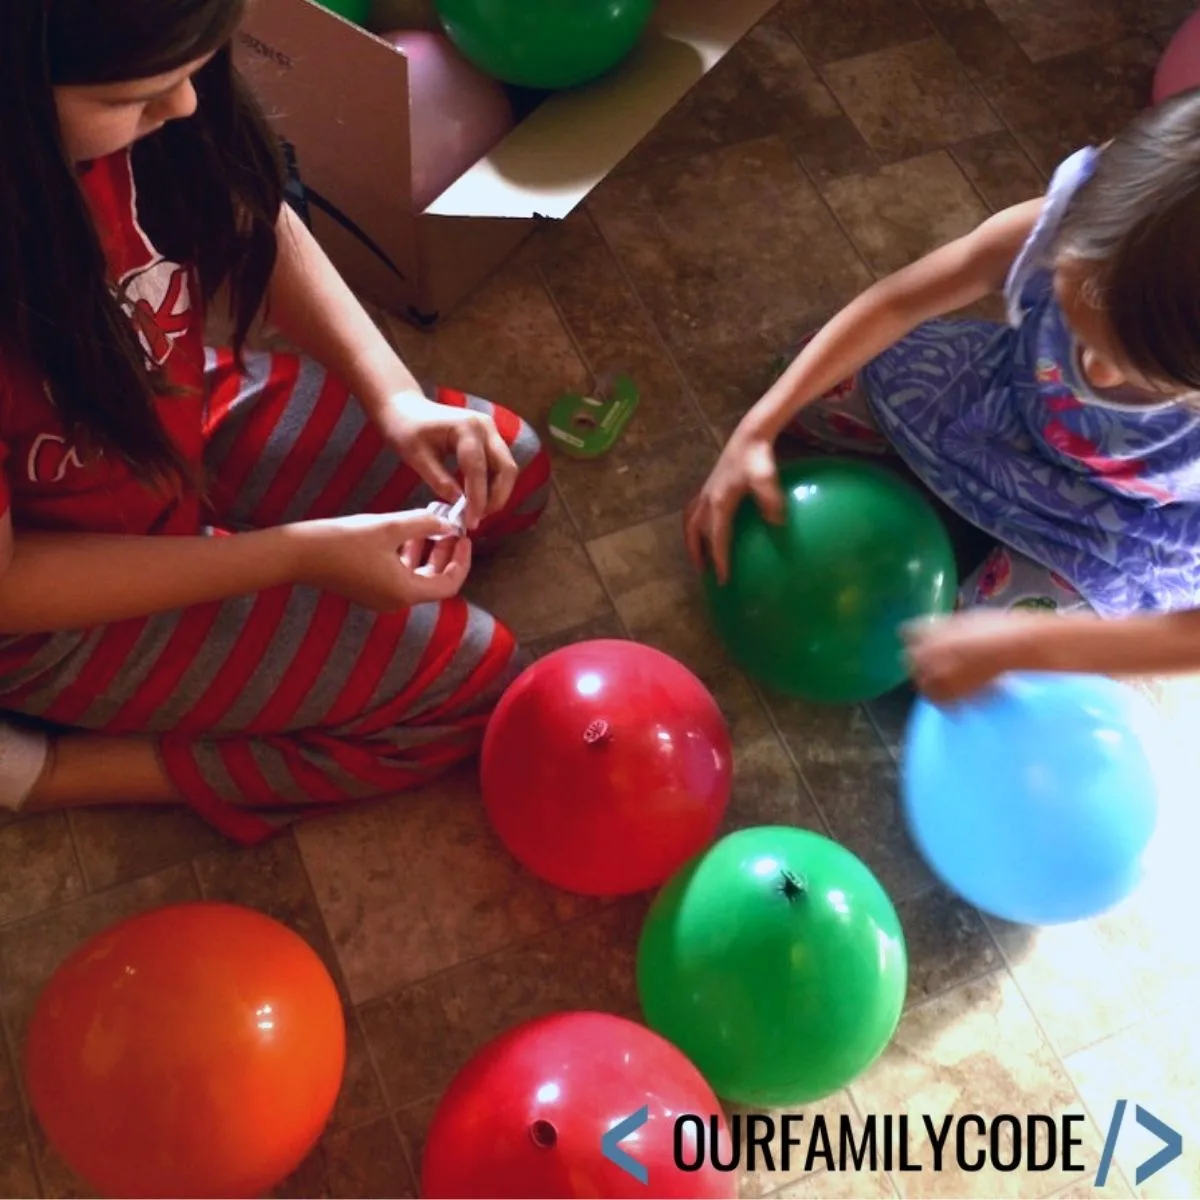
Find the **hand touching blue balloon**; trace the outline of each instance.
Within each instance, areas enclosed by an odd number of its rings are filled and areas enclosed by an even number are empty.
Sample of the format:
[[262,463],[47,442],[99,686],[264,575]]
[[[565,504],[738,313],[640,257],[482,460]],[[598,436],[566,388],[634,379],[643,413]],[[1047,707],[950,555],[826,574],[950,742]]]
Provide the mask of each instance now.
[[910,832],[930,866],[950,888],[986,912],[1017,923],[1041,925],[1081,920],[1111,908],[1134,889],[1141,875],[1141,861],[1155,827],[1158,807],[1157,782],[1144,734],[1154,716],[1147,703],[1134,689],[1101,676],[1011,675],[970,701],[945,710],[920,699],[909,722],[903,764],[902,801]]

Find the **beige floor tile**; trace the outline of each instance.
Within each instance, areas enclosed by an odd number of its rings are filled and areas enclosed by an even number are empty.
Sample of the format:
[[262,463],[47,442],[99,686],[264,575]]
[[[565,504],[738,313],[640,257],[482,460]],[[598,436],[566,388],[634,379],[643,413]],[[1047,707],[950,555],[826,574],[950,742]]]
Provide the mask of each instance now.
[[826,199],[877,276],[887,275],[977,227],[989,212],[948,151],[940,151],[889,165],[870,175],[851,175],[825,185]]
[[1071,1054],[1136,1022],[1151,1006],[1160,1007],[1189,995],[1200,995],[1200,962],[1196,955],[1194,917],[1200,894],[1194,874],[1168,865],[1145,880],[1139,890],[1109,914],[1090,921],[1034,930],[993,920],[989,921],[1024,993],[1050,1039],[1061,1054]]
[[971,139],[952,148],[953,157],[967,178],[994,212],[1043,194],[1047,182],[1009,132],[998,132]]
[[[392,826],[384,805],[364,807],[315,822],[297,831],[299,848],[336,953],[351,1001],[357,1004],[436,970],[446,954],[440,932],[430,921],[417,886],[391,842]],[[409,802],[409,797],[401,797],[397,803]]]
[[885,161],[892,161],[953,144],[1001,128],[998,119],[974,87],[957,58],[942,39],[933,37],[831,64],[823,70],[830,87],[868,143]]
[[794,1183],[786,1185],[771,1195],[782,1200],[888,1200],[896,1194],[889,1177],[883,1173],[852,1172],[844,1173],[823,1171],[813,1173]]
[[1012,68],[1016,64],[1028,64],[1028,59],[985,0],[922,0],[922,4],[931,21],[951,47],[969,75],[975,78],[990,76]]
[[388,323],[408,364],[427,387],[437,384],[463,389],[502,404],[537,424],[561,392],[588,385],[587,373],[532,261],[516,261],[498,272],[432,331],[417,331],[395,318]]
[[417,1195],[403,1147],[390,1117],[385,1116],[354,1128],[327,1133],[319,1145],[293,1175],[271,1193],[280,1200],[319,1197],[337,1200],[407,1200]]
[[349,1008],[346,1013],[347,1041],[346,1064],[342,1085],[330,1122],[330,1129],[344,1129],[360,1125],[384,1114],[387,1108],[386,1101],[375,1067],[367,1040],[355,1010]]
[[540,658],[560,648],[585,641],[597,640],[622,639],[626,637],[625,632],[615,612],[550,637],[536,640],[525,645],[531,655]]
[[711,675],[708,684],[727,721],[734,748],[734,770],[733,789],[722,833],[753,826],[778,824],[802,827],[824,833],[824,823],[771,721],[760,696],[740,672],[728,667]]
[[27,1138],[21,1088],[18,1077],[19,1068],[16,1061],[11,1061],[3,1038],[0,1038],[0,1164],[10,1152],[17,1154],[17,1147],[23,1146]]
[[928,19],[916,0],[784,0],[781,9],[783,18],[795,33],[806,54],[814,63],[827,64],[928,37],[933,32]]
[[[902,1197],[1038,1197],[1077,1180],[1059,1169],[1035,1174],[1024,1168],[1005,1174],[987,1166],[975,1173],[962,1172],[951,1160],[937,1172],[929,1143],[920,1132],[926,1114],[939,1124],[945,1117],[979,1113],[986,1121],[999,1114],[1047,1114],[1057,1118],[1069,1113],[1084,1113],[1069,1077],[1038,1028],[1036,1020],[1007,973],[999,971],[908,1011],[884,1056],[849,1089],[861,1114],[910,1114],[910,1162],[923,1165],[922,1172],[891,1172]],[[1093,1172],[1099,1159],[1099,1132],[1085,1119],[1074,1128],[1084,1143],[1075,1156]],[[973,1136],[966,1141],[968,1153],[979,1148]]]
[[363,1011],[364,1025],[392,1106],[402,1107],[438,1095],[472,1054],[502,1032],[526,1020],[553,1012],[586,1009],[636,1016],[637,1001],[634,978],[635,949],[647,901],[637,898],[617,903],[598,914],[515,947],[481,958],[408,988],[386,1002],[367,1006]]
[[184,861],[194,856],[224,846],[224,839],[213,827],[189,810],[179,809],[148,810],[143,807],[81,810],[70,812],[70,820],[89,889],[96,891],[143,876]]
[[927,890],[935,881],[907,835],[898,801],[898,771],[894,759],[863,707],[819,707],[787,698],[767,696],[775,718],[817,806],[833,836],[866,863],[895,902]]
[[874,164],[876,158],[799,48],[794,33],[809,6],[784,3],[745,36],[741,43],[667,115],[622,166],[623,171],[674,161],[713,149],[775,134],[783,137],[800,158],[807,171],[816,179],[830,178]]
[[1130,31],[1120,0],[988,0],[989,6],[1030,58],[1036,61],[1053,58],[1116,40]]
[[23,1142],[14,1145],[0,1152],[0,1197],[22,1200],[39,1194],[39,1184],[34,1169],[32,1156],[28,1147]]
[[590,542],[587,549],[631,637],[651,645],[678,659],[703,678],[729,666],[729,661],[708,619],[700,577],[690,564],[683,539],[681,514],[674,513]]
[[0,878],[0,925],[51,908],[80,896],[86,890],[66,817],[63,813],[28,815],[0,826],[0,861],[5,864]]
[[1038,168],[1048,177],[1065,157],[1086,144],[1098,146],[1119,131],[1148,102],[1153,74],[1161,52],[1149,36],[1134,36],[1097,48],[1035,64],[1018,60],[980,82],[985,96]]
[[619,443],[601,459],[590,461],[559,460],[554,471],[557,484],[584,540],[589,540],[622,530],[630,525],[680,511],[700,489],[716,461],[718,450],[709,430],[698,417],[689,417],[685,424],[650,441]]
[[[1188,1004],[1159,1010],[1129,1029],[1066,1058],[1067,1069],[1096,1120],[1106,1131],[1119,1099],[1128,1101],[1115,1149],[1115,1159],[1140,1196],[1171,1198],[1200,1196],[1200,1036],[1196,1028],[1194,989]],[[1163,1146],[1158,1138],[1136,1123],[1137,1104],[1179,1132],[1183,1140],[1183,1155],[1138,1186],[1136,1170]]]
[[513,538],[473,565],[464,593],[470,600],[504,621],[519,640],[533,640],[551,636],[610,614],[610,606],[589,559],[579,543],[560,499],[555,494],[538,526]]
[[35,1120],[32,1127],[32,1141],[30,1152],[43,1185],[43,1194],[50,1200],[90,1200],[95,1194],[89,1185],[76,1176],[47,1141],[44,1133]]
[[194,862],[204,899],[249,907],[265,913],[295,931],[317,952],[344,993],[338,961],[292,832],[286,832],[254,848],[229,846],[200,855]]
[[1001,956],[989,930],[975,909],[939,886],[903,901],[896,906],[907,944],[909,971],[908,1004],[919,1004],[960,984],[994,970],[1002,964]]
[[542,931],[579,913],[587,902],[550,888],[529,875],[505,852],[487,826],[473,769],[464,768],[424,791],[400,797],[389,804],[311,824],[297,832],[302,854],[354,1003],[362,1004],[463,961]]
[[744,337],[753,332],[781,334],[809,315],[821,314],[853,297],[868,280],[863,266],[784,140],[778,136],[736,145],[646,171],[610,178],[589,199],[589,210],[607,241],[614,248],[646,307],[673,350],[680,352]]
[[199,899],[199,894],[190,864],[175,866],[105,892],[79,899],[0,930],[0,1009],[15,1047],[23,1045],[25,1027],[40,991],[60,963],[85,940],[129,916],[166,905]]

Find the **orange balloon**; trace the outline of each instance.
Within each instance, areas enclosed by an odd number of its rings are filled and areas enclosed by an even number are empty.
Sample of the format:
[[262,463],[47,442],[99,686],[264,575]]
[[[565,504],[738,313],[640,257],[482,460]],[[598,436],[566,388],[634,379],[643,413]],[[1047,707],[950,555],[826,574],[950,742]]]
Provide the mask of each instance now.
[[39,998],[29,1029],[24,1065],[31,1104],[51,1143],[76,1173],[101,1194],[113,1197],[253,1197],[270,1190],[300,1164],[320,1137],[338,1095],[345,1066],[345,1023],[337,989],[320,959],[302,938],[276,921],[250,909],[225,904],[195,903],[166,907],[116,924],[81,947],[60,966]]

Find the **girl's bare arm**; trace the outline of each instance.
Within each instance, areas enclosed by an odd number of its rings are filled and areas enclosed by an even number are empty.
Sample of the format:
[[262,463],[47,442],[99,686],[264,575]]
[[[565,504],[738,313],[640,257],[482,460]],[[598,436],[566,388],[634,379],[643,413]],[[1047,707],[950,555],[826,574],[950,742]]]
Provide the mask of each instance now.
[[742,421],[739,428],[748,435],[774,440],[799,410],[847,378],[924,321],[968,305],[1000,289],[1019,250],[1030,234],[1044,203],[1040,197],[995,214],[971,232],[935,250],[914,263],[876,282],[838,313],[820,331]]

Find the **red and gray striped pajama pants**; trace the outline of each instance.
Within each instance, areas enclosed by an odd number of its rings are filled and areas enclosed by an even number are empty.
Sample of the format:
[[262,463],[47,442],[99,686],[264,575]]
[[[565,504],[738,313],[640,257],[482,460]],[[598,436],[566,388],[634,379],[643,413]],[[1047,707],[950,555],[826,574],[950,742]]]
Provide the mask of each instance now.
[[[488,715],[519,666],[514,638],[496,619],[459,597],[380,615],[313,587],[287,586],[152,617],[20,640],[31,653],[0,676],[0,707],[60,726],[112,734],[156,734],[164,769],[190,805],[227,835],[246,844],[262,840],[295,814],[416,787],[477,750]],[[312,361],[289,355],[248,354],[243,375],[226,352],[209,352],[206,462],[214,527],[231,531],[352,513],[394,511],[424,506],[435,497],[415,474],[388,450],[347,388]],[[477,536],[491,538],[528,528],[544,509],[549,485],[549,461],[532,428],[508,411],[459,392],[440,390],[438,401],[491,413],[521,471],[507,509],[487,519]],[[12,638],[3,656],[12,665]]]

